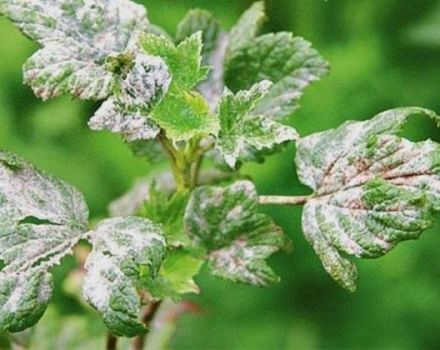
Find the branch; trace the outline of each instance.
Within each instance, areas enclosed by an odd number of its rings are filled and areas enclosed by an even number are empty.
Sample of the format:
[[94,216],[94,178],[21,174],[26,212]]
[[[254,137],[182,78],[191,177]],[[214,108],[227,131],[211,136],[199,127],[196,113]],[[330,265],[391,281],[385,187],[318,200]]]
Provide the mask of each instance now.
[[107,334],[106,346],[106,350],[116,350],[117,348],[117,344],[118,338],[111,333],[109,331]]
[[308,202],[312,197],[313,196],[259,196],[259,203],[263,205],[302,205]]
[[[142,321],[145,325],[148,329],[149,328],[151,323],[155,316],[162,302],[162,300],[151,303],[151,304],[148,305],[143,316],[142,317]],[[143,350],[145,345],[146,339],[146,335],[144,334],[138,336],[134,338],[132,345],[132,350]]]

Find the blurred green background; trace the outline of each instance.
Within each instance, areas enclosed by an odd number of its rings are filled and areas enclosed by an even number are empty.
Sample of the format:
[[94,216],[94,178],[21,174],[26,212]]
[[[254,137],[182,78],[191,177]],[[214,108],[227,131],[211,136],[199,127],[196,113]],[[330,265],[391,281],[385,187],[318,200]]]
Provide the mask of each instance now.
[[[290,254],[280,254],[271,259],[272,266],[282,276],[282,282],[275,287],[264,289],[235,285],[211,278],[205,271],[198,278],[202,291],[201,295],[189,297],[204,307],[204,315],[182,317],[172,344],[174,349],[440,349],[440,239],[439,235],[440,226],[424,234],[419,242],[406,242],[379,261],[359,261],[360,277],[358,291],[351,295],[335,285],[324,271],[318,259],[301,235],[300,222],[301,209],[283,208],[264,208],[294,241],[294,251]],[[366,119],[386,109],[402,106],[423,106],[440,112],[440,2],[436,0],[266,0],[270,20],[266,27],[267,31],[289,30],[311,41],[332,66],[331,75],[307,90],[302,102],[302,109],[289,120],[303,135],[337,126],[347,119]],[[77,186],[86,195],[93,219],[105,216],[107,204],[130,188],[136,178],[147,174],[152,168],[141,159],[134,158],[129,150],[115,135],[91,132],[85,124],[97,105],[63,98],[44,103],[33,96],[29,88],[22,85],[21,64],[37,48],[2,17],[0,23],[0,147],[17,153],[44,169]],[[199,7],[212,10],[228,29],[252,2],[241,0],[144,0],[151,20],[173,33],[178,22],[190,8]],[[298,183],[294,170],[294,146],[280,154],[272,157],[263,165],[247,165],[243,170],[253,176],[262,194],[304,194],[308,191]],[[104,330],[99,320],[92,316],[90,328],[72,326],[76,321],[75,315],[85,312],[83,307],[58,284],[55,303],[39,333],[41,339],[59,332],[61,327],[73,330],[78,343],[87,331],[95,336]],[[431,138],[440,142],[440,133],[430,122],[415,120],[405,131],[410,139]],[[75,262],[67,258],[65,267],[57,269],[57,281],[62,279]],[[103,339],[98,339],[96,343],[78,345],[75,349],[102,349]],[[73,316],[64,323],[54,321],[58,312]],[[37,349],[64,349],[53,345],[41,346]]]

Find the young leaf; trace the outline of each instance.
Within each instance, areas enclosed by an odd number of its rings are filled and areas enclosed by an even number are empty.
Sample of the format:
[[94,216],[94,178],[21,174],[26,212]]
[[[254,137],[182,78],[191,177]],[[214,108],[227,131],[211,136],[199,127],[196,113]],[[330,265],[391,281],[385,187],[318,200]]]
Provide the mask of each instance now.
[[46,99],[58,96],[66,93],[70,93],[82,99],[105,99],[110,93],[114,83],[114,76],[106,67],[106,59],[111,55],[125,52],[137,39],[140,31],[145,31],[148,27],[145,8],[128,0],[99,0],[79,1],[71,0],[67,1],[43,0],[0,0],[0,13],[8,17],[28,36],[39,43],[42,48],[33,55],[26,63],[24,67],[24,81],[31,86],[37,96]]
[[148,193],[148,200],[145,201],[144,206],[140,213],[141,216],[149,219],[158,224],[162,224],[168,246],[177,247],[185,245],[189,243],[183,227],[183,218],[185,210],[189,197],[189,193],[185,192],[178,192],[171,196],[170,197],[169,192],[159,189],[154,181],[150,186]]
[[375,258],[385,254],[401,241],[418,238],[423,231],[432,225],[432,212],[440,209],[440,145],[431,141],[415,143],[393,135],[400,130],[408,117],[415,115],[426,115],[440,122],[440,117],[430,111],[419,108],[403,108],[385,112],[368,121],[362,122],[349,122],[336,129],[312,135],[299,141],[296,161],[301,182],[311,187],[315,192],[313,197],[305,206],[303,216],[303,230],[306,237],[320,257],[327,272],[339,283],[350,290],[354,290],[356,286],[356,268],[343,254],[352,255],[362,258]]
[[199,288],[193,279],[198,273],[203,263],[202,259],[194,257],[188,252],[182,249],[178,249],[169,251],[162,265],[157,278],[153,280],[146,281],[145,285],[148,290],[154,297],[162,299],[169,298],[176,300],[181,299],[182,295],[188,293],[199,293]]
[[105,323],[114,335],[131,337],[146,332],[145,326],[139,320],[141,301],[137,290],[141,285],[141,278],[155,279],[165,255],[166,245],[161,229],[149,220],[137,217],[121,217],[102,221],[94,231],[90,233],[93,246],[92,253],[88,256],[85,266],[87,270],[83,287],[83,294],[85,298],[103,317]]
[[270,80],[275,84],[267,95],[260,102],[256,107],[255,113],[274,118],[281,118],[291,115],[299,106],[298,101],[306,87],[328,73],[328,65],[322,58],[317,51],[312,48],[310,43],[299,37],[293,37],[291,33],[283,32],[275,34],[268,34],[257,37],[258,32],[265,18],[263,3],[257,2],[245,13],[231,32],[225,64],[225,78],[226,86],[234,92],[245,89],[249,89],[253,84],[263,80]]
[[210,12],[197,9],[189,11],[185,18],[178,25],[176,38],[177,42],[181,42],[186,38],[197,32],[202,31],[202,37],[203,47],[202,49],[203,63],[212,67],[211,72],[206,80],[199,84],[197,88],[206,99],[210,105],[212,110],[215,110],[220,96],[224,88],[223,75],[223,67],[227,44],[227,36],[223,31],[219,23]]
[[258,196],[252,183],[248,181],[239,181],[226,188],[204,186],[196,189],[193,193],[186,209],[185,220],[186,229],[193,241],[208,250],[213,274],[229,280],[262,286],[277,282],[278,278],[264,260],[284,246],[285,242],[278,227],[265,215],[257,212]]
[[161,57],[166,63],[171,73],[172,77],[171,92],[187,91],[191,89],[206,78],[209,72],[207,67],[202,66],[202,32],[197,32],[186,39],[176,46],[170,40],[165,37],[151,34],[145,34],[141,40],[141,47],[150,55]]
[[42,315],[50,299],[52,288],[51,276],[47,269],[59,263],[62,258],[69,253],[81,238],[87,229],[88,211],[82,195],[71,186],[37,169],[20,158],[8,152],[0,152],[0,259],[5,264],[0,273],[0,330],[19,331],[34,325]]
[[173,94],[168,94],[164,100],[154,109],[151,115],[154,121],[166,130],[167,136],[176,142],[181,141],[187,141],[195,136],[200,135],[206,136],[211,134],[215,135],[218,131],[218,122],[205,99],[198,93],[193,91],[191,92],[184,92]]
[[241,91],[234,95],[230,91],[226,91],[220,101],[219,106],[220,131],[217,139],[216,148],[221,154],[231,168],[235,168],[236,163],[243,151],[250,147],[258,151],[265,149],[270,149],[287,141],[298,139],[298,134],[293,128],[281,124],[261,115],[253,115],[252,111],[256,105],[268,92],[272,85],[269,81],[263,81],[253,86],[249,91]]

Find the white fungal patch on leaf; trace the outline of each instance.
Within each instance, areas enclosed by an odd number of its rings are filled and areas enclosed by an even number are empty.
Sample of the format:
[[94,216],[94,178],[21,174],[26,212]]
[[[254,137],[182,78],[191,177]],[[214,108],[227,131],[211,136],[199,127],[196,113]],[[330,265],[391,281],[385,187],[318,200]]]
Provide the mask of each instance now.
[[146,332],[145,327],[139,319],[141,303],[138,290],[146,281],[155,279],[165,255],[166,247],[165,240],[159,227],[146,219],[138,217],[120,217],[102,221],[97,227],[95,231],[90,232],[93,249],[86,261],[85,266],[87,270],[83,287],[83,294],[86,300],[101,314],[106,325],[115,335],[131,337]]
[[149,140],[156,138],[160,131],[160,127],[150,118],[141,114],[139,111],[129,112],[125,109],[120,107],[113,97],[111,97],[97,110],[95,114],[90,120],[88,124],[91,129],[96,131],[101,130],[107,130],[122,135],[126,141]]
[[73,187],[37,169],[20,158],[8,152],[0,152],[0,259],[5,265],[0,274],[0,315],[0,330],[21,330],[35,324],[46,308],[51,292],[51,275],[47,272],[49,268],[59,263],[62,258],[69,253],[82,237],[87,228],[88,211],[82,195]]
[[400,130],[409,116],[416,115],[429,116],[438,122],[440,118],[432,112],[418,108],[405,108],[385,112],[368,121],[362,122],[349,122],[336,129],[312,135],[303,139],[298,142],[296,163],[300,180],[315,190],[315,196],[305,205],[302,222],[304,234],[322,261],[325,269],[339,283],[350,290],[355,290],[357,273],[355,266],[341,254],[351,255],[361,258],[376,258],[385,254],[401,241],[418,238],[422,232],[433,225],[432,212],[440,209],[440,145],[431,141],[414,143],[400,137],[392,135]]
[[31,86],[37,96],[46,99],[61,95],[66,93],[70,93],[82,99],[105,99],[110,93],[114,83],[114,75],[105,68],[106,58],[115,53],[122,53],[134,47],[141,31],[145,31],[148,27],[145,8],[128,0],[68,0],[64,1],[54,0],[0,0],[0,12],[12,20],[20,30],[32,39],[38,42],[42,48],[27,61],[24,67],[25,82]]
[[235,95],[226,90],[220,101],[218,113],[220,121],[220,129],[216,145],[216,148],[224,158],[226,162],[231,168],[235,168],[237,162],[242,154],[249,148],[258,151],[271,149],[276,146],[298,138],[297,132],[291,127],[282,124],[260,115],[253,115],[252,111],[261,99],[267,94],[273,84],[267,80],[254,85],[250,90],[240,91]]
[[283,247],[285,243],[280,230],[267,216],[257,212],[258,196],[252,183],[248,181],[239,181],[226,188],[202,186],[194,191],[187,206],[185,216],[185,224],[186,230],[192,240],[207,249],[213,274],[235,282],[241,282],[256,285],[267,285],[278,281],[278,278],[264,260]]

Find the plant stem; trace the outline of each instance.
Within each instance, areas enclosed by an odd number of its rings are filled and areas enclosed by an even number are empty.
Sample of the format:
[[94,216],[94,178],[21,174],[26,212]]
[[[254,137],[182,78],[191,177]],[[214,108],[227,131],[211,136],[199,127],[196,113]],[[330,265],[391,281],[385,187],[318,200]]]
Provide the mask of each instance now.
[[[162,302],[162,300],[149,304],[145,311],[144,315],[142,317],[142,321],[145,325],[146,327],[150,327],[150,325],[152,321],[157,313]],[[134,338],[132,345],[132,350],[144,350],[144,348],[146,341],[146,334],[143,334],[138,336]]]
[[263,205],[272,205],[270,204],[277,205],[302,205],[308,202],[312,197],[310,196],[259,196],[259,203]]
[[107,334],[106,346],[106,350],[116,350],[117,348],[117,344],[118,338],[111,333],[109,331]]

